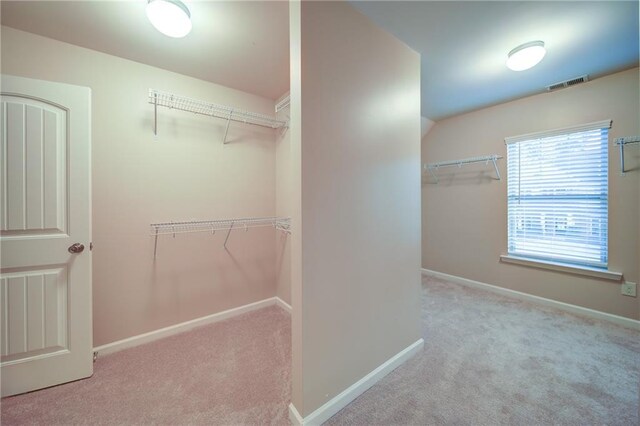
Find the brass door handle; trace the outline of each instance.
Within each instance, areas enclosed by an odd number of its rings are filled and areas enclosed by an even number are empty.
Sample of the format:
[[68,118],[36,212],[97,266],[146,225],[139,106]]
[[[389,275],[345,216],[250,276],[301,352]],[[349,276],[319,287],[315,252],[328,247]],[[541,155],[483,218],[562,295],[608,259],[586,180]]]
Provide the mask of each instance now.
[[83,244],[79,243],[73,243],[68,249],[69,252],[75,254],[77,254],[83,252],[84,248],[85,248]]

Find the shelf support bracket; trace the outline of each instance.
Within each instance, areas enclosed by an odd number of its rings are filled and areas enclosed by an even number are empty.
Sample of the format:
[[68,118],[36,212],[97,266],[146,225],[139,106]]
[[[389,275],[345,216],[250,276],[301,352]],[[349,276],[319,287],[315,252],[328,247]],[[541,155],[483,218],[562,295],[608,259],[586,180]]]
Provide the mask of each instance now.
[[158,227],[154,227],[155,231],[154,251],[154,260],[156,259],[157,251],[158,232]]
[[433,171],[431,167],[428,166],[426,167],[428,171],[435,181],[436,184],[440,182],[439,181],[437,177]]
[[223,245],[225,249],[227,249],[226,245],[230,235],[232,229],[235,223],[236,222],[232,222],[230,227],[229,229]]
[[233,110],[231,110],[229,114],[223,138],[223,144],[227,144],[226,138],[227,138],[229,128],[231,120],[232,114],[233,114]]
[[501,180],[501,176],[498,169],[496,159],[497,161],[496,157],[492,157],[492,161],[497,177],[498,180]]
[[624,151],[624,145],[623,143],[619,143],[619,147],[620,163],[621,176],[623,176],[625,173]]
[[157,101],[157,93],[154,93],[154,135],[157,136]]

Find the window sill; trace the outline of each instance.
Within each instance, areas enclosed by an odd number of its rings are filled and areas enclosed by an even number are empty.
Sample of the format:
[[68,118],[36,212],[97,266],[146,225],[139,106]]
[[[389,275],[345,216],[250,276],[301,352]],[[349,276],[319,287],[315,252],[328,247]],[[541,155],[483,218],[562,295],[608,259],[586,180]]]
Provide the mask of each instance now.
[[584,266],[569,265],[557,262],[539,260],[535,260],[527,258],[509,255],[501,255],[500,258],[501,262],[509,263],[538,268],[593,277],[615,281],[622,281],[623,273]]

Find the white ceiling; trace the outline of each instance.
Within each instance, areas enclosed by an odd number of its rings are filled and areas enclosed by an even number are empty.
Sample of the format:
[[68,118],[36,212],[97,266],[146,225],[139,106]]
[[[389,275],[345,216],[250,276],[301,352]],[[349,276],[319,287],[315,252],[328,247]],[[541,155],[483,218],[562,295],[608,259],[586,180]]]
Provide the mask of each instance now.
[[147,19],[145,14],[146,0],[103,1],[1,1],[1,24],[29,32],[220,84],[272,99],[276,99],[289,90],[289,42],[288,3],[283,1],[273,2],[251,1],[183,1],[191,10],[193,29],[184,39],[173,39],[158,32]]
[[[593,78],[637,66],[639,61],[638,1],[590,1],[351,1],[352,5],[382,27],[422,54],[422,115],[435,120],[544,91],[547,85],[586,74]],[[112,1],[1,1],[2,24],[12,27],[206,80],[273,99],[287,91],[289,86],[288,5],[286,1],[184,1],[192,11],[193,31],[184,39],[171,39],[157,32],[145,17],[146,0]],[[544,40],[548,54],[536,68],[514,73],[505,67],[506,54],[517,45],[534,40]]]
[[[546,86],[586,74],[593,78],[638,66],[639,58],[639,16],[638,1],[608,1],[433,1],[411,2],[380,1],[352,2],[353,6],[360,10],[376,23],[422,54],[422,115],[434,120],[545,91]],[[545,58],[534,69],[518,72],[512,71],[504,66],[508,52],[520,44],[535,40],[544,40],[547,50]]]

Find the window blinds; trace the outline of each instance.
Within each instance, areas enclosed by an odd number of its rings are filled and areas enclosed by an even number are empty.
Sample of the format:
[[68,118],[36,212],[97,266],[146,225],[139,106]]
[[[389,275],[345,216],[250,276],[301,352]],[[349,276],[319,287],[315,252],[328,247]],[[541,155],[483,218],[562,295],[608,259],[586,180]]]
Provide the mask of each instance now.
[[608,130],[611,125],[611,120],[578,127],[506,139],[508,156],[508,254],[518,256],[595,267],[606,268],[608,259]]

